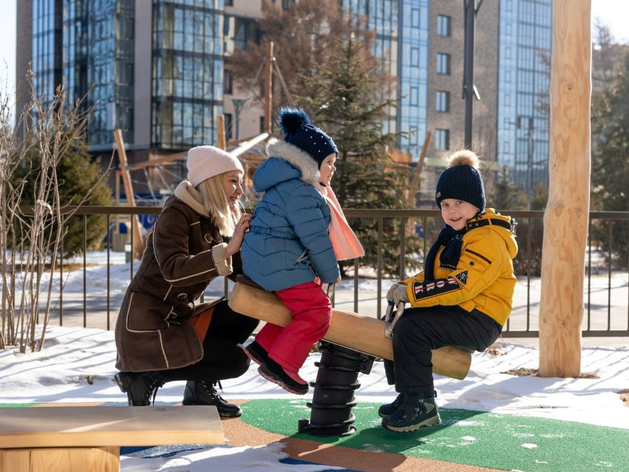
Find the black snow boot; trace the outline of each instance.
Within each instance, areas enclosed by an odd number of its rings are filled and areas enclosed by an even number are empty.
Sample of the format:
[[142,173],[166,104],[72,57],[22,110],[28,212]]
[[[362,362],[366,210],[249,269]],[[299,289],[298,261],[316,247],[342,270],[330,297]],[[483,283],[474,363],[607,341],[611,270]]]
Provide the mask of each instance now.
[[[391,403],[380,406],[378,412],[379,416],[383,418],[392,414],[399,408],[404,401],[405,397],[405,393],[399,393],[395,400]],[[437,392],[435,389],[434,394],[434,398],[437,398]],[[429,392],[424,392],[427,393]]]
[[440,423],[440,418],[434,398],[421,398],[419,394],[405,393],[403,402],[393,414],[384,417],[382,421],[382,426],[386,429],[398,432],[411,432],[425,426],[432,426]]
[[221,418],[232,418],[241,416],[242,410],[237,405],[228,403],[220,396],[215,387],[216,382],[202,381],[188,381],[184,392],[183,405],[212,405],[216,407]]
[[254,341],[244,348],[245,354],[252,360],[260,366],[264,364],[269,358],[268,353],[257,341]]
[[379,416],[383,418],[392,414],[397,410],[404,400],[404,393],[399,393],[395,400],[391,403],[382,405],[379,408],[378,412]]
[[144,372],[140,373],[130,372],[118,372],[114,377],[122,392],[127,394],[129,406],[148,406],[154,401],[158,389],[164,385],[165,381],[161,375],[157,372]]

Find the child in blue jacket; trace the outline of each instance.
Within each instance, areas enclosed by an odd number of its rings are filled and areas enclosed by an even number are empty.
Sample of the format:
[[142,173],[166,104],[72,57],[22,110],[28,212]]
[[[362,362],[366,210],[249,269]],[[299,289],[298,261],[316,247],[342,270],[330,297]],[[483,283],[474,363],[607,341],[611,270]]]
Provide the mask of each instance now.
[[305,361],[313,344],[322,338],[328,329],[332,311],[330,299],[322,288],[322,284],[338,282],[340,273],[329,233],[331,213],[324,197],[318,189],[319,184],[328,185],[335,170],[334,165],[338,152],[335,142],[320,129],[310,124],[309,118],[303,110],[285,108],[280,113],[279,124],[285,136],[285,141],[271,140],[267,148],[269,158],[261,164],[254,176],[254,187],[257,192],[264,192],[264,196],[256,208],[241,250],[244,274],[266,290],[275,292],[291,313],[292,322],[284,328],[268,323],[245,350],[248,356],[260,365],[259,372],[263,377],[292,393],[305,394],[308,390],[308,383],[299,376],[299,370]]

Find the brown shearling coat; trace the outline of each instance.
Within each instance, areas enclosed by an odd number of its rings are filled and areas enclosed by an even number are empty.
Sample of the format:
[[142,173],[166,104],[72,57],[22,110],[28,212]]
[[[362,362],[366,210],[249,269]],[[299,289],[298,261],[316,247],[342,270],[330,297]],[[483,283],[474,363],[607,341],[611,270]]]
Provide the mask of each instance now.
[[[211,280],[218,276],[226,276],[232,273],[231,258],[225,258],[225,250],[228,239],[221,236],[217,227],[212,223],[196,189],[186,180],[177,187],[174,195],[166,201],[158,219],[148,236],[141,263],[127,290],[116,322],[115,335],[117,358],[116,368],[122,371],[142,372],[175,369],[197,363],[203,356],[202,342],[188,319],[194,314],[207,308],[213,304],[195,306],[194,302],[199,298]],[[234,257],[237,272],[241,272],[239,254]]]

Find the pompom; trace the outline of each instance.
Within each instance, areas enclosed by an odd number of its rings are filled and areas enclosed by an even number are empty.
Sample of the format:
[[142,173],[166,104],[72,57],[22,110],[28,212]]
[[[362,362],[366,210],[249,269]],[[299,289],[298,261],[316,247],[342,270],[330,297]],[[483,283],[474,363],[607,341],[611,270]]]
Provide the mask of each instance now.
[[460,150],[453,153],[448,159],[448,168],[459,166],[467,166],[472,167],[478,170],[480,161],[478,156],[474,152],[470,150]]
[[303,126],[310,124],[310,119],[304,110],[286,107],[281,109],[278,122],[281,129],[284,135],[288,135],[293,134]]

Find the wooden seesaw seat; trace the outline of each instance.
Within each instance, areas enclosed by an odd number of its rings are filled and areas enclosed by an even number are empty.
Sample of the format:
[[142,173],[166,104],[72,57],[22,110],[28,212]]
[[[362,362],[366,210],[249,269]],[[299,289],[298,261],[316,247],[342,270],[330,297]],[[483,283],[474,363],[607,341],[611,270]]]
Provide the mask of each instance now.
[[120,446],[151,446],[193,444],[224,445],[224,435],[218,412],[214,406],[156,407],[132,407],[82,406],[78,404],[74,406],[27,407],[3,408],[0,414],[0,472],[120,472]]
[[[381,320],[347,311],[334,308],[330,326],[324,338],[328,341],[360,352],[389,360],[393,360],[393,349],[391,340],[385,336],[385,323]],[[287,326],[291,321],[290,312],[275,294],[255,287],[253,282],[240,276],[231,293],[228,304],[236,312],[280,326]],[[462,348],[447,346],[432,351],[433,371],[438,374],[461,380],[465,378],[469,371],[471,364],[471,352]]]

